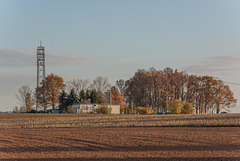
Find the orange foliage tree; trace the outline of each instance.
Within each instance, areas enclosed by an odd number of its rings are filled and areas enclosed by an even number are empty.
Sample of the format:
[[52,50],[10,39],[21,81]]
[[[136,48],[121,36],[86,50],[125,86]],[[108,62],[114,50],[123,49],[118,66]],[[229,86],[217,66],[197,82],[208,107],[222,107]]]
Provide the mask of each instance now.
[[56,106],[59,102],[59,97],[62,91],[64,90],[65,86],[64,82],[62,77],[52,74],[51,74],[46,77],[46,98],[47,104],[52,106],[52,109],[55,109]]
[[114,85],[111,89],[111,98],[112,104],[119,104],[122,108],[123,106],[123,99],[120,93],[116,87]]
[[158,71],[153,68],[148,69],[150,70],[138,70],[133,77],[126,81],[125,86],[124,95],[126,102],[130,107],[132,103],[136,106],[145,107],[149,107],[162,111],[166,112],[170,109],[169,103],[174,100],[178,100],[187,103],[191,103],[195,108],[195,113],[219,113],[221,109],[225,109],[234,106],[237,100],[234,98],[233,93],[228,86],[223,83],[222,81],[210,76],[203,76],[189,75],[185,72],[179,72],[176,70],[174,71],[170,68],[166,68],[162,71],[160,70]]

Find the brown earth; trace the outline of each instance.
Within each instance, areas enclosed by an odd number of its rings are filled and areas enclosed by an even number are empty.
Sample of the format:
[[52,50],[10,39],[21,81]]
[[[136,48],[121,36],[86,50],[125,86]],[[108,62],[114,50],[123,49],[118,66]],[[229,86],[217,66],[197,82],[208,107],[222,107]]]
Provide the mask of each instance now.
[[170,161],[174,160],[197,161],[203,160],[228,161],[226,160],[236,161],[240,160],[240,127],[131,127],[127,128],[63,128],[29,129],[0,129],[0,160],[12,161],[15,160],[25,161],[34,160],[40,161],[44,160],[63,161],[72,161],[79,160],[83,161],[90,160],[95,161],[99,160],[108,161],[112,161],[159,160]]

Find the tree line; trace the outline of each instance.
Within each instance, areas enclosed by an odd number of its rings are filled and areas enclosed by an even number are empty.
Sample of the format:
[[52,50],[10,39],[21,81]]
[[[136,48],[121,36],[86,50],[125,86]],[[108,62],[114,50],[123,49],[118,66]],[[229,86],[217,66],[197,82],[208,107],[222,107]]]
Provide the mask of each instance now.
[[124,93],[126,101],[130,105],[132,101],[135,106],[151,107],[152,109],[156,109],[160,111],[167,112],[171,109],[170,106],[170,102],[175,100],[179,100],[185,104],[190,103],[194,106],[196,114],[205,113],[219,113],[221,109],[230,108],[238,101],[234,98],[233,94],[228,85],[225,85],[224,82],[211,76],[205,76],[189,75],[185,72],[179,72],[170,68],[166,68],[162,71],[151,68],[147,70],[142,69],[137,71],[134,76],[125,82],[125,88]]
[[[179,72],[170,68],[166,68],[162,71],[151,68],[147,70],[140,69],[129,79],[125,81],[122,78],[116,81],[115,86],[111,86],[107,78],[102,77],[98,77],[91,82],[86,79],[75,79],[65,83],[62,77],[53,74],[47,75],[45,82],[46,104],[45,110],[43,105],[43,86],[34,92],[27,86],[20,87],[16,96],[21,104],[21,109],[27,111],[31,111],[37,98],[39,102],[42,109],[46,111],[46,107],[50,107],[54,110],[57,106],[61,110],[67,111],[69,106],[78,103],[89,103],[106,104],[110,102],[110,91],[111,95],[112,104],[121,104],[121,110],[128,114],[135,110],[139,113],[165,112],[180,113],[191,113],[195,112],[196,114],[205,113],[219,113],[221,109],[233,107],[237,101],[234,97],[232,92],[228,86],[224,84],[224,82],[211,76],[205,76],[189,75],[185,72]],[[37,97],[37,92],[40,93]]]
[[[53,74],[49,74],[45,79],[45,83],[41,82],[41,87],[37,89],[35,93],[27,85],[20,87],[16,96],[19,101],[20,105],[20,109],[15,108],[14,111],[29,111],[33,110],[33,104],[38,98],[38,104],[41,110],[46,110],[49,106],[52,110],[58,108],[62,111],[66,111],[67,112],[71,110],[70,106],[75,104],[82,103],[106,104],[110,103],[110,88],[111,90],[111,104],[119,104],[123,107],[123,99],[118,90],[115,86],[111,86],[107,78],[102,77],[98,76],[91,84],[90,81],[86,79],[75,79],[71,81],[64,83],[63,78]],[[25,96],[30,96],[31,103],[29,106],[29,98]],[[44,102],[43,92],[45,90],[45,100]],[[45,88],[44,88],[43,84],[45,84]],[[43,105],[46,104],[46,106]]]

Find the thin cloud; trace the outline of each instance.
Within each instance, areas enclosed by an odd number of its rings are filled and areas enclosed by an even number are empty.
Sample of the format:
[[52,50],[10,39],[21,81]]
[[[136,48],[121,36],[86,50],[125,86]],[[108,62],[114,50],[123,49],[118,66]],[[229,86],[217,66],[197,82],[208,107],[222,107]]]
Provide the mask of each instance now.
[[194,73],[203,74],[207,73],[224,72],[228,72],[238,70],[240,70],[240,66],[239,61],[240,63],[240,54],[235,54],[237,55],[221,56],[210,57],[198,64],[189,66],[184,69],[186,70]]
[[[81,55],[71,55],[54,52],[52,53],[46,53],[45,57],[46,59],[46,65],[51,67],[68,66],[77,66],[93,64],[100,64],[104,63],[104,64],[110,60],[115,60],[122,59],[128,57],[134,57],[137,55],[133,55],[129,54],[130,55],[123,54],[119,55],[107,56],[92,57]],[[0,49],[0,67],[31,67],[36,66],[36,51],[19,50],[7,49]]]
[[35,58],[35,55],[33,53],[26,50],[20,50],[4,49],[0,49],[0,66],[3,67],[21,67],[34,66],[34,65],[36,61],[34,58]]
[[[0,67],[31,67],[36,65],[36,53],[33,51],[22,50],[4,49],[0,49]],[[49,66],[76,66],[84,64],[91,63],[95,60],[94,59],[90,57],[84,56],[66,55],[57,53],[49,54],[47,52],[46,57],[46,64]]]
[[91,63],[92,63],[96,60],[95,59],[90,57],[84,56],[67,55],[60,54],[56,53],[52,54],[46,55],[46,64],[49,66],[74,66],[85,65]]

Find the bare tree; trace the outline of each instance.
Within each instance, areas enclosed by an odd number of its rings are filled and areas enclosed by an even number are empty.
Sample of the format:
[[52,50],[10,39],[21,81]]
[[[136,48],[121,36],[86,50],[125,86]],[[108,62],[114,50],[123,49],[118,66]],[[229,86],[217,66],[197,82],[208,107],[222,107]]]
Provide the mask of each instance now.
[[33,97],[33,92],[31,88],[27,85],[23,85],[25,86],[21,86],[18,91],[16,95],[17,100],[19,101],[20,107],[25,108],[23,109],[28,110],[29,103],[34,102],[32,98],[33,98],[32,95]]
[[120,92],[121,96],[123,96],[123,94],[125,87],[125,81],[122,79],[118,80],[117,79],[115,86],[116,84],[116,86]]
[[98,76],[94,81],[93,79],[93,83],[91,85],[91,89],[95,89],[98,93],[103,95],[108,89],[110,89],[111,86],[107,78],[106,77],[102,77]]
[[77,95],[79,99],[80,97],[80,91],[86,91],[89,85],[90,81],[87,79],[75,79],[73,80],[68,82],[67,85],[67,90],[70,94],[71,89],[72,91],[72,88]]

